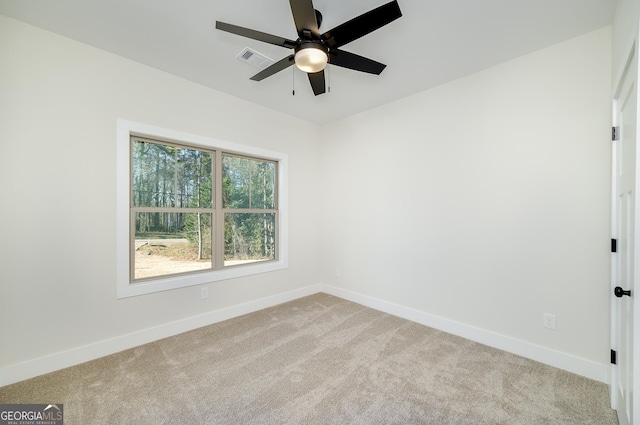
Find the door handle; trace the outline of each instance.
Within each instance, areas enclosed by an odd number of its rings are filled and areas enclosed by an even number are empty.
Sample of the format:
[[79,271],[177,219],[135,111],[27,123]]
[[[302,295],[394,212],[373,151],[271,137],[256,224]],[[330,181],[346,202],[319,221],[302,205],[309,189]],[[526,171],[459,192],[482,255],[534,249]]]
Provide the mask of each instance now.
[[631,290],[623,290],[621,287],[617,286],[614,290],[614,295],[619,298],[620,298],[625,295],[627,296],[631,296]]

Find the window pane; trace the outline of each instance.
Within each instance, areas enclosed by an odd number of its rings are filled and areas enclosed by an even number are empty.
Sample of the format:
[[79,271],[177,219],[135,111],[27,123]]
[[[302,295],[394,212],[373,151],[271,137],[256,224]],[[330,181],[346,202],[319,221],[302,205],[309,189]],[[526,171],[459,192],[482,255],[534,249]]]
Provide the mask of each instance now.
[[251,159],[229,155],[223,155],[223,208],[232,209],[244,208],[261,209],[275,209],[276,163],[271,161]]
[[195,149],[189,149],[135,140],[132,144],[132,187],[133,205],[147,207],[176,207],[187,208],[200,207],[208,208],[212,206],[212,153]]
[[198,270],[211,269],[212,248],[212,213],[165,213],[135,212],[135,235],[134,278],[138,279],[147,277],[167,275]]
[[276,257],[276,228],[276,213],[225,213],[225,243],[224,264],[225,266],[258,261],[274,260]]

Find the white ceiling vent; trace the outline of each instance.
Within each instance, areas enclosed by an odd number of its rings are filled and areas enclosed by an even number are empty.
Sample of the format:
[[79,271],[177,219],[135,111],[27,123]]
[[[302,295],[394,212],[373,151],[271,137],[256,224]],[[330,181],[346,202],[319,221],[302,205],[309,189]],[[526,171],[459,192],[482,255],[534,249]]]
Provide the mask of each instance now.
[[246,62],[260,69],[264,69],[273,64],[275,61],[256,51],[247,47],[245,47],[237,56],[238,59],[244,62]]

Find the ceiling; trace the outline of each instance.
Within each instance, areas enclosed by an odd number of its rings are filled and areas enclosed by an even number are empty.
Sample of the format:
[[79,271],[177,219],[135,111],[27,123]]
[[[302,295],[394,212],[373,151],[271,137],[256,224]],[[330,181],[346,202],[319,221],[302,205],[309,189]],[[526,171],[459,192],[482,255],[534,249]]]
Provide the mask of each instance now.
[[[0,0],[0,13],[266,107],[318,124],[327,123],[430,88],[562,41],[611,24],[617,0],[398,0],[403,16],[390,24],[342,48],[388,65],[379,77],[333,66],[327,71],[330,93],[314,96],[305,74],[292,66],[258,83],[248,79],[261,70],[235,58],[243,48],[249,47],[277,61],[290,54],[290,50],[216,30],[214,26],[217,20],[296,40],[297,36],[288,0]],[[314,0],[314,7],[323,14],[322,33],[390,0]]]

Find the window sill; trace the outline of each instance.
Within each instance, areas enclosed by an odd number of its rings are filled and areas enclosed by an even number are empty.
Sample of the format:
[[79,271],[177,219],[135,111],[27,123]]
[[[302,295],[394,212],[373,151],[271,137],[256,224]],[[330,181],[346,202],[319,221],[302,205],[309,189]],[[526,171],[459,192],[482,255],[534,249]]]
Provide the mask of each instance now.
[[124,298],[142,295],[157,292],[204,284],[230,279],[254,275],[269,272],[286,269],[288,268],[288,264],[283,261],[272,261],[258,264],[246,265],[239,267],[231,267],[227,269],[188,274],[170,276],[146,280],[136,283],[131,283],[124,281],[118,285],[117,298]]

